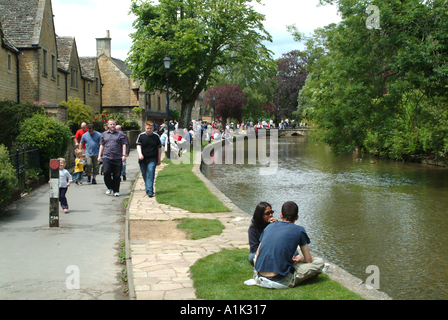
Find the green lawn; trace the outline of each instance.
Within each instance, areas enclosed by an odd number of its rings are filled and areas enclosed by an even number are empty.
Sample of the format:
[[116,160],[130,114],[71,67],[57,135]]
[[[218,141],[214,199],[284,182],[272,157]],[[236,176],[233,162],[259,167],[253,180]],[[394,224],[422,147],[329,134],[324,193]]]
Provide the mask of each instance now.
[[247,259],[249,253],[249,249],[224,250],[208,256],[199,260],[191,267],[192,277],[196,291],[196,296],[201,299],[212,300],[364,300],[363,298],[344,287],[337,282],[332,280],[323,273],[319,275],[317,279],[306,281],[294,288],[278,290],[245,285],[244,281],[253,278],[253,268],[249,263]]
[[221,221],[214,219],[215,220],[209,219],[195,219],[184,218],[180,219],[174,219],[181,222],[177,225],[177,228],[183,229],[187,230],[187,238],[190,240],[195,240],[200,239],[207,238],[213,235],[217,235],[221,234],[222,230],[225,228]]
[[187,210],[193,213],[206,213],[229,212],[232,211],[221,203],[222,202],[213,194],[209,190],[203,182],[192,172],[193,164],[175,164],[168,161],[168,166],[159,172],[155,184],[157,202]]

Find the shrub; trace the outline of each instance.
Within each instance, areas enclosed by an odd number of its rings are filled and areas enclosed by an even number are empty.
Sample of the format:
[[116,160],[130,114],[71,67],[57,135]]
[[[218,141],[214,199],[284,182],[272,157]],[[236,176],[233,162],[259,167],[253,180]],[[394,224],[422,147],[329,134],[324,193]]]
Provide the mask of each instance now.
[[134,120],[125,120],[122,124],[122,129],[123,131],[132,130],[140,130],[140,127],[138,123]]
[[29,147],[37,146],[40,150],[41,160],[41,167],[44,173],[49,173],[49,161],[54,158],[63,157],[69,146],[71,139],[71,133],[68,127],[55,119],[48,117],[44,114],[35,114],[34,116],[22,122],[20,129],[20,133],[17,139],[18,143],[24,143]]
[[91,123],[95,112],[91,107],[86,105],[78,98],[73,99],[72,97],[69,97],[69,100],[60,102],[60,105],[68,107],[68,120],[74,123],[79,128],[82,122]]
[[9,161],[9,154],[8,150],[4,145],[0,145],[0,203],[11,198],[12,194],[16,187],[18,182],[14,167],[12,165]]
[[18,135],[19,131],[20,123],[25,119],[32,117],[33,114],[40,112],[44,112],[45,108],[41,105],[26,103],[18,104],[13,101],[0,101],[0,126],[2,129],[0,132],[0,144],[4,144],[6,147],[11,148],[12,144]]

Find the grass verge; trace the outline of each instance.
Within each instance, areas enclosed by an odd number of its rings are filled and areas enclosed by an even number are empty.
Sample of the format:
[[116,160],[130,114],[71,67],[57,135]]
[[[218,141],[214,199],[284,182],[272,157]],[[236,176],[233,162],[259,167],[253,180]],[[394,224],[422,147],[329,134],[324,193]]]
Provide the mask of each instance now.
[[203,182],[192,172],[193,164],[173,164],[168,161],[169,165],[159,172],[155,183],[156,191],[156,202],[187,210],[193,213],[205,213],[230,212],[231,210],[222,204],[222,202],[213,194],[209,190]]
[[[212,300],[364,300],[363,298],[322,273],[317,279],[307,281],[294,288],[281,290],[274,290],[253,286],[244,286],[244,281],[253,278],[253,269],[247,260],[249,249],[240,249],[228,250],[224,249],[220,251],[199,260],[190,268],[196,291],[196,296],[201,299]],[[156,180],[157,202],[178,207],[193,212],[209,213],[218,212],[231,212],[208,189],[205,185],[192,171],[193,164],[169,164],[159,173]],[[206,238],[213,234],[220,234],[224,227],[219,220],[201,219],[182,219],[178,227],[189,230],[191,239]],[[218,221],[222,226],[210,226]]]
[[279,290],[268,289],[255,286],[246,286],[243,281],[253,278],[253,269],[247,259],[249,253],[249,249],[243,249],[227,250],[225,249],[217,253],[208,256],[199,260],[190,268],[196,291],[196,296],[201,299],[212,300],[364,300],[363,298],[343,286],[322,273],[317,279],[306,281],[294,288]]
[[205,238],[209,237],[213,235],[217,235],[221,234],[222,230],[225,228],[221,221],[217,220],[205,219],[197,219],[184,218],[180,219],[174,219],[181,222],[177,225],[177,228],[183,229],[187,230],[187,238],[190,240],[196,240]]

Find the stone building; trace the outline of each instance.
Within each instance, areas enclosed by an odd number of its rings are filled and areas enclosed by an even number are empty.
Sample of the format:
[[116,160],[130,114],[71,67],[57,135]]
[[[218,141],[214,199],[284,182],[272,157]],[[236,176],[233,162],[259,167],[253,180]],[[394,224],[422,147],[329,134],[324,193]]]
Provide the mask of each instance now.
[[[51,0],[0,0],[0,34],[1,38],[0,57],[0,100],[12,100],[20,103],[25,102],[46,101],[56,110],[61,101],[68,101],[70,97],[79,99],[99,113],[106,109],[111,112],[121,112],[128,118],[133,118],[133,108],[138,107],[144,110],[140,122],[141,128],[146,120],[153,120],[160,125],[166,117],[166,88],[157,89],[153,92],[146,92],[142,82],[132,80],[131,73],[126,63],[121,60],[112,57],[111,37],[108,31],[105,38],[97,38],[97,57],[79,57],[75,38],[58,36],[55,31]],[[201,96],[193,108],[192,117],[199,120],[206,110]],[[181,101],[172,100],[173,93],[170,89],[169,109],[181,112]]]
[[[106,37],[96,39],[97,47],[97,57],[103,84],[103,95],[102,108],[114,112],[121,112],[125,114],[132,114],[133,107],[139,107],[144,110],[140,125],[143,129],[144,122],[151,119],[160,125],[166,117],[166,88],[157,89],[153,92],[145,91],[144,84],[140,81],[131,79],[132,71],[128,69],[128,65],[120,59],[112,58],[112,52],[110,32],[106,30]],[[195,105],[192,113],[192,117],[196,116],[196,120],[201,117],[201,110],[205,111],[205,106],[203,106],[203,92]],[[169,97],[169,109],[174,110],[181,111],[181,100],[175,101],[172,99],[173,93],[170,88]]]
[[1,40],[0,55],[0,97],[4,97],[4,99],[15,101],[18,99],[18,94],[19,90],[18,85],[18,57],[19,51],[11,42],[8,38],[3,32],[1,21],[0,22],[0,36]]
[[[78,97],[96,110],[100,111],[101,97],[101,86],[95,86],[96,76],[100,84],[100,78],[99,73],[90,77],[91,71],[83,70],[77,54],[76,45],[74,38],[62,38],[56,37],[51,0],[0,0],[0,16],[2,43],[0,56],[6,58],[0,67],[1,78],[0,83],[0,100],[8,99],[18,102],[25,102],[46,101],[57,106],[62,101],[67,101],[69,97]],[[91,91],[89,96],[88,89],[99,88],[99,92]]]
[[[97,47],[97,55],[99,67],[103,83],[103,93],[102,108],[112,112],[120,112],[126,115],[131,115],[133,107],[140,107],[145,111],[140,124],[142,128],[145,121],[152,120],[160,124],[166,116],[166,91],[157,90],[154,92],[146,92],[139,80],[134,81],[131,76],[133,72],[128,69],[128,65],[122,60],[112,57],[112,52],[110,32],[106,30],[106,37],[96,39]],[[170,108],[174,109],[174,104],[170,102]]]
[[94,109],[98,114],[101,110],[101,78],[98,63],[96,57],[79,57],[78,54],[74,37],[61,37],[57,36],[58,54],[58,69],[62,76],[58,78],[58,88],[65,87],[62,91],[64,95],[59,97],[59,101],[68,101],[68,97],[78,98],[86,104]]

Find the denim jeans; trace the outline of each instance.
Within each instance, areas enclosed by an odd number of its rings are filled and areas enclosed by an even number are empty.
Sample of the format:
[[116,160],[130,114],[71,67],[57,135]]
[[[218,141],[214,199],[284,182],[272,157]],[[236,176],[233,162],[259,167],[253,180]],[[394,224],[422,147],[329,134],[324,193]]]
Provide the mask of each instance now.
[[145,185],[146,193],[148,195],[153,195],[154,193],[153,187],[154,185],[155,171],[157,164],[157,162],[148,162],[150,163],[141,162],[140,164],[140,168]]

